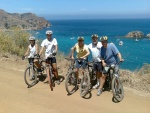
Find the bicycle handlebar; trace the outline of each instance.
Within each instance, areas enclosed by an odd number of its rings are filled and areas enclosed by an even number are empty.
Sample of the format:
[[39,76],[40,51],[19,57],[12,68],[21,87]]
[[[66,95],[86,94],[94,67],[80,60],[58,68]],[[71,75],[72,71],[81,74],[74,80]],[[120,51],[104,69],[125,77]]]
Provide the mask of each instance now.
[[75,59],[69,58],[64,58],[67,60],[77,61],[78,60],[82,60],[86,61],[86,59],[76,58]]

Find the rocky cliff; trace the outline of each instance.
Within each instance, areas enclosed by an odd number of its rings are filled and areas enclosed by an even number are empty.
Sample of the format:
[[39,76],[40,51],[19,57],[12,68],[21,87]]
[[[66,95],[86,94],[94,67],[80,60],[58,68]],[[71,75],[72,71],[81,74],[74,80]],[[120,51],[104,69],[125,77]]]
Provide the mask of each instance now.
[[21,14],[15,13],[9,13],[5,11],[0,9],[0,29],[10,29],[8,28],[16,26],[22,29],[33,29],[31,30],[38,29],[42,29],[44,27],[50,26],[50,23],[43,17],[39,17],[36,15],[32,13],[25,13]]

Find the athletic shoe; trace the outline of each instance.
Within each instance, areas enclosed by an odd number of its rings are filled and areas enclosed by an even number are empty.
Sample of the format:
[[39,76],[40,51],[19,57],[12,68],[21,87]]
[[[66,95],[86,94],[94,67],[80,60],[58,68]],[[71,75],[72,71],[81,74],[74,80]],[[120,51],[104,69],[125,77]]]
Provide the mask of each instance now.
[[97,96],[100,96],[102,93],[102,89],[99,88],[97,94]]

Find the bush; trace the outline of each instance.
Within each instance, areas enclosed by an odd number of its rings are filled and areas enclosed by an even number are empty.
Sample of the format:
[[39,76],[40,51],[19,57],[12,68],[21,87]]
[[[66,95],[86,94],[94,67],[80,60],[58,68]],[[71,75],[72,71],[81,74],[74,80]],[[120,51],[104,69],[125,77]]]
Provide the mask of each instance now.
[[0,53],[3,54],[7,53],[14,54],[18,56],[20,56],[24,54],[29,43],[28,38],[30,35],[27,31],[23,30],[15,29],[10,29],[12,30],[0,31]]

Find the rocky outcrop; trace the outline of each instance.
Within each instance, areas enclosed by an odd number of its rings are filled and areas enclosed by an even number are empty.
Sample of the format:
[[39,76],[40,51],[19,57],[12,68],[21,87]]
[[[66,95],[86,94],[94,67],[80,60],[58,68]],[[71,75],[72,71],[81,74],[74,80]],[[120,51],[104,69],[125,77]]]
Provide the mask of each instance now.
[[130,32],[124,37],[129,38],[144,38],[145,37],[143,32],[139,31],[134,31]]
[[150,38],[150,33],[145,36],[148,38]]
[[32,13],[25,13],[21,14],[15,13],[11,13],[5,12],[5,11],[0,9],[0,29],[9,29],[11,27],[16,26],[22,29],[42,29],[44,27],[50,26],[50,23],[43,17],[39,17],[36,15]]

